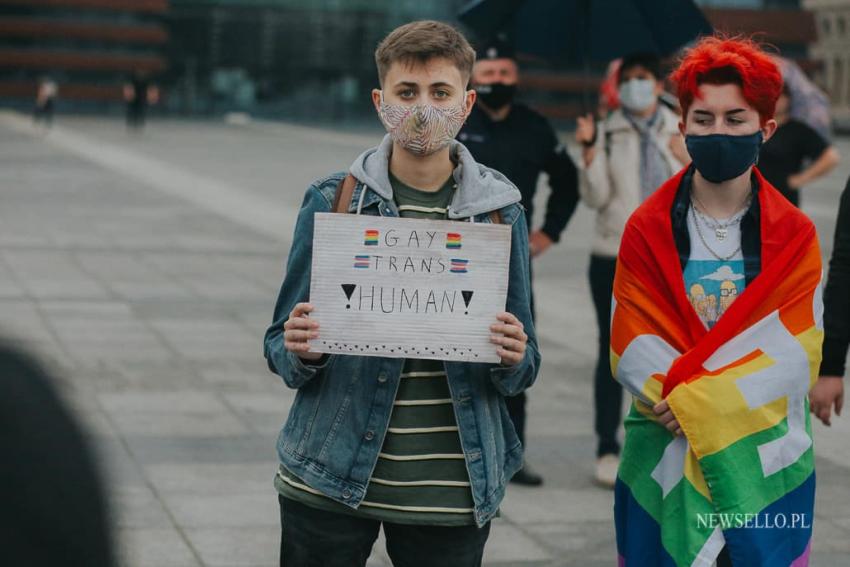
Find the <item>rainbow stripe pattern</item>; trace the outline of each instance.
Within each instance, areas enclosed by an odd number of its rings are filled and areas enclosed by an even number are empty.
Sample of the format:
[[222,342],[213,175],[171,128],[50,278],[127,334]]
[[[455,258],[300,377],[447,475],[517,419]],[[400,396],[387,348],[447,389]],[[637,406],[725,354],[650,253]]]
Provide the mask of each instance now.
[[354,268],[361,269],[368,269],[370,266],[370,255],[355,255],[354,260]]
[[457,233],[447,233],[446,248],[449,249],[460,249],[462,246],[462,238],[461,234]]
[[466,259],[451,259],[450,272],[453,273],[468,273],[467,267],[470,261]]
[[366,229],[364,236],[364,245],[369,246],[377,246],[379,242],[379,231],[375,229]]
[[[813,223],[786,201],[756,170],[762,234],[772,235],[761,242],[761,271],[709,331],[702,323],[686,297],[669,214],[684,171],[659,188],[632,216],[624,232],[615,276],[611,344],[611,367],[616,378],[634,397],[625,424],[626,435],[615,491],[615,520],[620,567],[711,565],[725,545],[733,564],[751,567],[807,567],[811,547],[815,485],[814,459],[807,394],[818,374],[822,340],[821,259]],[[651,408],[664,398],[681,426],[684,435],[675,436],[659,423]]]

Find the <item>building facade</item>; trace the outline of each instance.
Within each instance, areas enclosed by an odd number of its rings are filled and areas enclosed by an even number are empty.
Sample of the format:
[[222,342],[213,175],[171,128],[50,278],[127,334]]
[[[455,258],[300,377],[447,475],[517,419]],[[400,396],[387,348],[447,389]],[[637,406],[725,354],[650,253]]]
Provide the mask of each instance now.
[[65,108],[84,108],[86,104],[98,109],[120,106],[123,84],[135,71],[143,71],[163,88],[162,111],[177,114],[217,114],[237,109],[280,118],[315,120],[325,118],[333,120],[370,111],[368,91],[377,84],[373,55],[378,42],[393,28],[408,21],[426,18],[453,21],[462,0],[0,0],[0,104],[31,105],[40,79],[49,77],[58,83],[60,100]]
[[818,38],[811,48],[811,57],[822,62],[816,78],[829,94],[833,105],[833,118],[845,126],[850,124],[850,0],[805,0],[805,5],[814,15],[818,31]]
[[334,119],[371,112],[368,91],[377,84],[373,53],[381,39],[396,26],[417,19],[453,20],[461,2],[456,0],[220,0],[171,0],[169,23],[171,38],[168,58],[172,66],[165,79],[171,86],[170,104],[176,111],[191,113],[218,113],[230,110],[244,110],[276,117],[313,120]]
[[[0,100],[31,103],[39,78],[49,76],[59,84],[60,101],[85,101],[103,106],[120,104],[122,83],[137,69],[152,75],[165,94],[161,109],[176,114],[218,114],[236,109],[274,118],[334,121],[373,114],[368,93],[378,83],[372,54],[379,41],[393,28],[405,22],[427,18],[454,22],[463,0],[0,0]],[[762,0],[696,0],[714,27],[722,31],[755,35],[779,47],[781,54],[794,60],[828,88],[839,112],[850,113],[850,0],[804,0]],[[581,93],[596,90],[603,67],[589,74],[579,68],[567,69],[524,60],[522,82],[525,99],[550,116],[568,120],[587,109]]]
[[168,65],[163,50],[168,41],[168,33],[162,17],[168,12],[168,0],[0,0],[0,99],[9,104],[29,105],[35,96],[38,81],[49,76],[58,86],[60,105],[108,105],[120,103],[122,96],[122,85],[133,73],[140,72],[155,75],[167,72]]
[[730,34],[739,34],[757,39],[776,47],[782,56],[795,61],[810,74],[816,71],[817,63],[810,58],[809,47],[818,37],[813,13],[805,9],[800,0],[697,0],[710,23],[719,31]]

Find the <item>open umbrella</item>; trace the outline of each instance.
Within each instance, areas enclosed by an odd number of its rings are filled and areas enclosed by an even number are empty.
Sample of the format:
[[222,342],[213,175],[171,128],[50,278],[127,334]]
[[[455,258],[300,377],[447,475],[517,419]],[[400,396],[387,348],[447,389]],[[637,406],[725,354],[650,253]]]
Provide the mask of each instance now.
[[586,63],[590,60],[604,62],[633,53],[654,53],[660,56],[669,55],[701,34],[711,34],[712,28],[698,7],[690,0],[473,0],[461,10],[458,18],[481,38],[491,37],[498,33],[505,33],[512,37],[518,52],[541,57],[556,62]]

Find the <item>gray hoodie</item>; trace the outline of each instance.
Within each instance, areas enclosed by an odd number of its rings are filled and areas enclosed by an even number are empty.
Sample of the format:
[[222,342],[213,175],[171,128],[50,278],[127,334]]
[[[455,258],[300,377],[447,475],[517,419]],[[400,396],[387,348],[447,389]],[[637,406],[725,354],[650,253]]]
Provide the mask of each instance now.
[[[457,190],[447,212],[448,218],[453,220],[465,218],[498,210],[521,201],[521,195],[518,189],[501,173],[476,162],[466,147],[459,142],[452,141],[450,147],[450,157],[456,165],[453,176],[457,184]],[[355,160],[349,170],[352,175],[386,200],[393,201],[393,192],[389,177],[389,161],[393,147],[392,138],[387,134],[380,145],[364,152]]]

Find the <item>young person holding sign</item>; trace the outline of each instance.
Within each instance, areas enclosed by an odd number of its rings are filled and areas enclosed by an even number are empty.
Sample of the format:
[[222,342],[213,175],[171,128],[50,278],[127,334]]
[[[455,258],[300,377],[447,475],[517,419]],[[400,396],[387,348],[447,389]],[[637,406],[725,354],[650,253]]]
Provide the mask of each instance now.
[[[383,523],[389,555],[397,565],[480,566],[491,518],[496,515],[508,480],[522,465],[522,448],[506,411],[504,397],[518,394],[535,380],[540,360],[530,314],[527,229],[518,191],[502,174],[477,164],[463,145],[453,140],[475,103],[475,92],[467,89],[475,54],[464,37],[449,25],[426,20],[403,26],[389,34],[376,50],[376,61],[382,88],[371,92],[375,108],[388,133],[380,145],[363,153],[349,169],[357,185],[350,194],[343,190],[343,172],[317,181],[308,190],[300,212],[273,323],[265,336],[265,355],[271,369],[298,393],[277,444],[281,464],[275,483],[279,493],[282,528],[281,565],[363,566]],[[492,344],[502,362],[493,364],[315,353],[308,342],[321,336],[309,299],[315,213],[332,212],[337,195],[342,193],[345,212],[386,217],[413,217],[483,223],[499,220],[512,228],[506,310],[495,317],[490,328]]]

